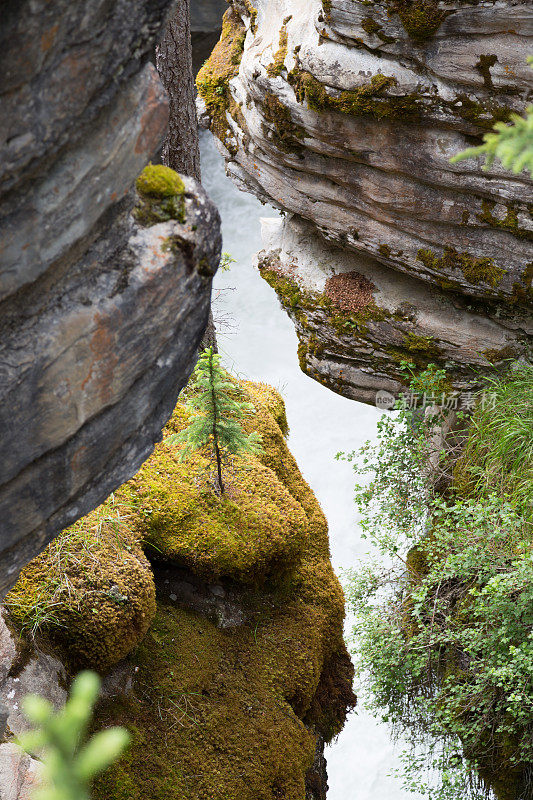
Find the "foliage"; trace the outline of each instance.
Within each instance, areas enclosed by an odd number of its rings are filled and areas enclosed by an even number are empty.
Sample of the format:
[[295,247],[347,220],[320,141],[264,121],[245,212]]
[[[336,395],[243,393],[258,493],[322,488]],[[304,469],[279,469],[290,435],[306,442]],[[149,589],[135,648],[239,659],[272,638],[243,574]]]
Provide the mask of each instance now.
[[[517,114],[511,114],[510,119],[512,123],[508,125],[503,122],[497,122],[494,127],[494,131],[484,134],[484,144],[466,150],[458,154],[451,159],[452,164],[471,157],[486,156],[485,170],[489,169],[496,158],[500,160],[505,168],[517,174],[527,168],[533,177],[533,106],[526,107],[526,116],[522,117]],[[528,63],[533,64],[533,56],[528,58]]]
[[236,263],[236,259],[234,259],[228,252],[222,252],[219,266],[222,271],[229,271],[232,263]]
[[[356,615],[357,673],[369,690],[369,706],[412,742],[413,751],[405,754],[406,787],[440,800],[485,797],[491,788],[500,800],[529,797],[533,756],[533,561],[531,557],[531,475],[533,444],[533,366],[517,366],[508,376],[490,382],[484,391],[493,393],[490,407],[480,396],[468,428],[463,452],[455,467],[453,482],[443,494],[437,492],[427,467],[428,444],[434,437],[435,417],[422,417],[407,408],[380,420],[378,447],[364,446],[362,472],[374,475],[369,485],[356,487],[356,498],[363,517],[363,528],[381,555],[382,560],[350,574],[348,599]],[[422,763],[440,775],[440,784],[424,779]],[[432,384],[435,374],[418,376],[416,387],[420,392],[428,376]],[[441,451],[440,461],[450,461],[451,453]],[[356,453],[340,456],[353,461]]]
[[187,406],[194,416],[185,430],[168,438],[167,443],[185,442],[186,446],[179,457],[185,461],[193,452],[209,444],[213,447],[217,468],[217,488],[220,494],[224,494],[224,485],[222,475],[222,462],[228,455],[246,452],[257,454],[261,452],[260,438],[256,432],[246,434],[240,422],[244,415],[254,410],[252,404],[234,399],[242,396],[242,392],[235,382],[230,381],[220,365],[220,356],[214,353],[212,348],[207,348],[200,356],[195,371]]
[[32,794],[32,800],[90,800],[89,786],[92,780],[118,758],[128,744],[129,735],[124,728],[114,727],[99,732],[86,741],[86,734],[100,687],[100,681],[97,675],[91,672],[82,672],[77,676],[72,685],[70,696],[63,708],[57,712],[49,701],[37,695],[27,696],[24,701],[24,712],[36,728],[20,737],[20,743],[29,754],[42,753],[43,771],[45,785]]

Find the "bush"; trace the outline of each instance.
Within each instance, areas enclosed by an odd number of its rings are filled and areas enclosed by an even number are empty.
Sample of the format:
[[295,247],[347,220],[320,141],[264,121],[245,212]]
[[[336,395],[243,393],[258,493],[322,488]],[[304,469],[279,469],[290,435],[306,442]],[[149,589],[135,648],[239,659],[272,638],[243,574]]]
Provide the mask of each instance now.
[[[406,786],[412,790],[425,792],[432,798],[484,797],[492,790],[500,800],[531,798],[533,751],[533,561],[531,557],[531,523],[533,432],[533,367],[521,366],[485,387],[492,397],[488,405],[479,399],[468,426],[461,457],[456,462],[452,482],[442,494],[436,491],[424,463],[436,418],[418,418],[409,409],[381,420],[378,447],[365,446],[363,471],[375,472],[369,487],[357,487],[357,496],[366,532],[385,560],[350,574],[348,599],[356,615],[357,673],[369,688],[370,707],[410,740],[414,752],[404,754]],[[424,778],[421,761],[440,775],[440,783],[433,785]],[[439,455],[451,473],[455,454],[442,451]]]

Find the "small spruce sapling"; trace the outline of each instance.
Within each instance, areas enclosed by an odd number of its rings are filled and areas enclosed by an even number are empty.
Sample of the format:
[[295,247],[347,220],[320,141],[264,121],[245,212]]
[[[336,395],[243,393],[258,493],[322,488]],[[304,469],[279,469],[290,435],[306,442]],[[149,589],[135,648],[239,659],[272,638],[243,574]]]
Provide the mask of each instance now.
[[[476,147],[469,148],[450,159],[452,164],[462,160],[479,156],[486,156],[486,162],[483,168],[485,171],[491,167],[495,159],[499,159],[504,167],[516,174],[527,168],[533,177],[533,105],[529,105],[526,109],[526,116],[522,117],[514,113],[510,115],[510,125],[499,121],[495,125],[493,131],[485,134],[483,138],[483,144]],[[527,58],[529,64],[533,66],[533,55]]]
[[191,387],[191,394],[186,405],[193,416],[189,425],[181,433],[172,435],[166,439],[167,445],[183,441],[186,445],[180,456],[180,460],[185,460],[195,451],[209,444],[212,446],[217,468],[217,492],[222,495],[225,489],[222,476],[222,463],[229,454],[236,454],[240,452],[261,453],[261,437],[255,432],[246,434],[239,421],[246,413],[254,410],[253,404],[235,399],[244,394],[238,384],[229,381],[224,370],[220,365],[220,355],[213,353],[212,348],[208,348],[201,354],[195,370]]
[[124,728],[114,727],[98,732],[85,742],[86,734],[100,687],[100,680],[94,672],[85,671],[79,674],[73,682],[69,698],[63,708],[57,712],[49,701],[37,695],[29,695],[24,700],[23,711],[36,728],[19,737],[19,743],[29,754],[42,753],[44,785],[32,794],[32,800],[90,800],[90,784],[92,779],[118,758],[128,744],[129,734]]

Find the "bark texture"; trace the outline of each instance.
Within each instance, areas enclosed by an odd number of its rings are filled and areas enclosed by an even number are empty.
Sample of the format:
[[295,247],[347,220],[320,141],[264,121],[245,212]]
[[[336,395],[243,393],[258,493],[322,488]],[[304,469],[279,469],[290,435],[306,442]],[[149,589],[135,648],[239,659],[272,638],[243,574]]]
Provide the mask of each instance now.
[[[169,119],[167,133],[161,153],[161,159],[164,164],[199,181],[201,176],[197,117],[195,108],[189,0],[177,0],[175,7],[168,21],[163,38],[156,49],[156,65],[161,80],[169,96]],[[215,327],[212,312],[210,308],[207,326],[201,344],[202,349],[212,347],[214,352],[218,352]]]
[[163,37],[156,50],[156,65],[161,80],[169,96],[169,119],[167,135],[163,145],[162,156],[163,163],[180,172],[200,180],[200,160],[192,68],[191,40],[189,14],[189,0],[177,0],[175,8],[170,17]]

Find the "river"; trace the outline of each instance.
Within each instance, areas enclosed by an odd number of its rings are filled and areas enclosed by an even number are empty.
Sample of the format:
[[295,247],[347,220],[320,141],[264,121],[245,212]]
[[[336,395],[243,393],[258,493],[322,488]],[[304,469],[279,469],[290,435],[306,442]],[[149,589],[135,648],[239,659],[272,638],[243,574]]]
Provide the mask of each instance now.
[[[262,205],[254,196],[239,191],[225,174],[223,160],[216,149],[210,133],[203,132],[201,140],[202,182],[221,213],[224,251],[229,252],[236,261],[228,272],[219,271],[215,279],[213,309],[217,328],[219,348],[226,367],[243,377],[264,381],[278,388],[285,399],[290,430],[289,444],[303,474],[318,498],[328,520],[333,565],[337,573],[353,566],[366,557],[369,545],[361,538],[353,498],[354,473],[350,465],[333,459],[337,451],[357,449],[367,439],[375,440],[377,422],[381,413],[376,408],[341,397],[302,373],[297,360],[297,337],[292,323],[281,308],[274,290],[263,280],[253,265],[253,256],[261,248],[260,219],[278,214],[272,207]],[[328,800],[416,800],[416,796],[402,789],[400,779],[390,775],[399,764],[398,754],[392,744],[388,729],[374,719],[359,706],[356,712],[352,713],[341,735],[327,750],[329,786]]]

